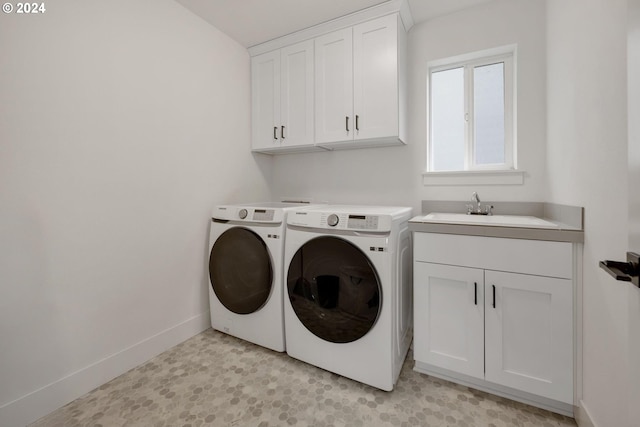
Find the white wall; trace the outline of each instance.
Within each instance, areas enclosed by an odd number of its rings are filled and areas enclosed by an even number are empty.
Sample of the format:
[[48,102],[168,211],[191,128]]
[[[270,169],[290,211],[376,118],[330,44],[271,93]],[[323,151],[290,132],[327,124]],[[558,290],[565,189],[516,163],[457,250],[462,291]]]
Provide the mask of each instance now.
[[210,211],[216,203],[269,199],[270,159],[250,155],[249,60],[246,50],[172,0],[144,1],[119,0],[105,1],[60,0],[46,3],[47,11],[40,16],[1,15],[0,20],[0,281],[0,426],[23,425],[209,326],[206,265]]
[[550,202],[585,206],[584,284],[583,309],[583,380],[582,405],[594,426],[636,427],[639,421],[630,417],[630,408],[637,405],[637,395],[629,394],[632,383],[640,380],[630,375],[630,363],[637,364],[637,360],[629,360],[630,327],[629,308],[630,286],[615,281],[597,266],[602,259],[624,259],[627,248],[628,199],[627,186],[627,133],[626,74],[627,0],[569,0],[559,1],[547,1],[548,15],[548,157]]
[[[409,141],[408,146],[277,156],[274,160],[273,196],[312,196],[316,199],[339,203],[396,204],[412,206],[418,214],[422,199],[467,200],[473,191],[478,191],[483,200],[511,200],[544,201],[546,185],[545,152],[546,114],[545,88],[546,84],[545,3],[525,0],[497,0],[471,9],[445,16],[414,26],[408,35]],[[424,187],[421,176],[426,164],[426,82],[428,61],[514,43],[518,43],[518,166],[528,172],[523,186],[466,186]]]

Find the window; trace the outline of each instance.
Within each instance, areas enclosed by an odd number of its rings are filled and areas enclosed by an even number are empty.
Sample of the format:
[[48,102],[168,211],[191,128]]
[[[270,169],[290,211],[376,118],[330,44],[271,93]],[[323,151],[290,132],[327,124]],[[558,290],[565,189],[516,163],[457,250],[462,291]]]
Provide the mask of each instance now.
[[428,100],[428,115],[427,172],[477,171],[496,170],[515,170],[514,115],[514,47],[509,47],[487,52],[483,52],[429,64]]

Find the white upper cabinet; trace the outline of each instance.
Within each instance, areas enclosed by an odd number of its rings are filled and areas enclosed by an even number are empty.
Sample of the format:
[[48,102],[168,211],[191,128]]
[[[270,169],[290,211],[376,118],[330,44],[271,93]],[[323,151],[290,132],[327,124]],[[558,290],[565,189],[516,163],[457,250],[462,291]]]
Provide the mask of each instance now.
[[313,74],[313,41],[307,41],[252,57],[252,149],[259,152],[315,150],[314,137],[313,111],[314,105]]
[[346,28],[315,39],[315,63],[316,77],[315,81],[316,97],[316,139],[318,143],[323,143],[341,141],[352,139],[354,134],[353,117],[353,33],[351,28]]
[[314,142],[314,103],[313,44],[311,40],[281,49],[281,130],[280,134],[281,144],[288,147],[299,147],[312,146]]
[[405,143],[404,130],[400,128],[400,104],[404,97],[400,86],[404,68],[401,53],[405,50],[404,34],[399,31],[399,15],[393,14],[369,21],[319,37],[315,40],[316,98],[316,143],[332,149]]
[[252,151],[274,154],[287,152],[406,144],[406,33],[413,23],[405,0],[391,0],[374,7],[249,48],[252,59]]
[[251,65],[252,81],[252,146],[253,150],[272,149],[279,146],[280,142],[277,134],[280,121],[280,50],[252,57]]
[[399,85],[400,65],[398,55],[399,49],[398,20],[397,16],[389,16],[365,23],[354,27],[354,112],[357,124],[354,139],[391,138],[399,138]]

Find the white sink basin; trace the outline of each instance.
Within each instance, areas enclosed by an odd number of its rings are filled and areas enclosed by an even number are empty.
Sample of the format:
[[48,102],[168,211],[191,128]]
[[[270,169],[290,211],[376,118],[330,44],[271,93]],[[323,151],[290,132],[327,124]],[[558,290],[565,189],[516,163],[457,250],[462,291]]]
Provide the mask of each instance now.
[[555,229],[561,228],[557,224],[532,216],[504,215],[471,215],[456,213],[431,213],[421,218],[421,222],[450,224],[473,225],[493,226],[506,227],[534,228]]

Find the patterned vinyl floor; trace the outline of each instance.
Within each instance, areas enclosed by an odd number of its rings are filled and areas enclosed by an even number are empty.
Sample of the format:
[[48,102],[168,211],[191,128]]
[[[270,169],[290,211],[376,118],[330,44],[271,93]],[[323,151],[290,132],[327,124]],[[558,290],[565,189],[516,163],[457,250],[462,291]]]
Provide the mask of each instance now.
[[37,427],[104,426],[158,426],[185,427],[208,426],[367,426],[528,427],[577,426],[572,419],[414,372],[411,351],[408,356],[394,392],[384,392],[328,372],[278,353],[209,329],[109,382],[32,424]]

